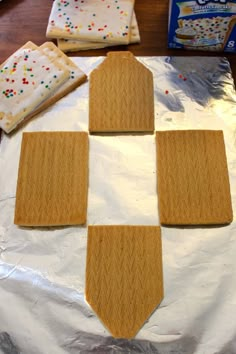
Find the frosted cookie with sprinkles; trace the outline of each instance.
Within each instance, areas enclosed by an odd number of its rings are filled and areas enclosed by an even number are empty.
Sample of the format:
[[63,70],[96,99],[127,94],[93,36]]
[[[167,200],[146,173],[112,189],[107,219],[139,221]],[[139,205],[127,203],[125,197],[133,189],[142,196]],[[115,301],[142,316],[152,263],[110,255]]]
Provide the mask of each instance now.
[[66,55],[51,42],[46,42],[38,48],[38,49],[48,56],[51,61],[61,65],[65,71],[69,71],[70,75],[69,79],[65,82],[54,92],[40,105],[28,116],[26,117],[27,121],[29,119],[56,102],[86,81],[87,77],[83,71]]
[[4,62],[0,67],[0,127],[7,133],[11,132],[17,125],[39,105],[45,100],[64,82],[69,79],[70,72],[57,63],[53,62],[35,45],[31,42],[28,42]]
[[82,0],[72,0],[68,1],[58,0],[53,2],[52,8],[46,33],[47,38],[54,38],[75,39],[96,42],[104,42],[129,44],[131,18],[134,6],[134,0]]
[[[58,48],[64,52],[68,52],[93,49],[98,49],[107,47],[115,45],[113,43],[84,41],[69,39],[57,39]],[[140,36],[139,29],[135,13],[134,11],[132,17],[131,22],[131,26],[129,44],[138,43],[140,43]]]

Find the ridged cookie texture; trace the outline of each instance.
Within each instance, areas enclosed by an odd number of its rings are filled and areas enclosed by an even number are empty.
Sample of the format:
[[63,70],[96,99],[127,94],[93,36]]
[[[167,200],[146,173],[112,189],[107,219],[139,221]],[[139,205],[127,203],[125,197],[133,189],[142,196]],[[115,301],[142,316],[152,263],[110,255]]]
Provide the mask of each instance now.
[[233,217],[227,162],[223,135],[223,131],[201,130],[182,130],[178,131],[161,131],[156,133],[157,153],[157,171],[158,193],[158,201],[160,220],[161,224],[172,225],[196,225],[227,224],[231,222]]
[[87,206],[88,174],[88,134],[85,132],[36,132],[23,134],[20,160],[17,187],[15,213],[15,224],[23,226],[45,226],[68,225],[84,224],[86,222]]
[[105,60],[90,74],[89,103],[89,131],[92,133],[115,132],[153,132],[154,128],[154,99],[153,76],[151,71],[135,58],[131,52],[109,52]]
[[160,227],[154,226],[122,226],[89,226],[88,231],[87,263],[86,266],[86,299],[100,319],[113,336],[117,338],[130,338],[134,337],[145,322],[160,303],[163,297],[163,282],[161,232]]

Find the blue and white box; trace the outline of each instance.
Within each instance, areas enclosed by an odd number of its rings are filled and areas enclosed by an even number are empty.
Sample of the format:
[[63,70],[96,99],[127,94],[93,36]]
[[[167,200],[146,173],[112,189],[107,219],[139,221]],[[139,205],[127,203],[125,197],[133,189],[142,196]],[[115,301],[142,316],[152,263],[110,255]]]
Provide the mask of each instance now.
[[169,11],[168,48],[178,48],[196,50],[220,51],[231,52],[236,52],[236,0],[192,0],[188,1],[174,0],[170,0]]

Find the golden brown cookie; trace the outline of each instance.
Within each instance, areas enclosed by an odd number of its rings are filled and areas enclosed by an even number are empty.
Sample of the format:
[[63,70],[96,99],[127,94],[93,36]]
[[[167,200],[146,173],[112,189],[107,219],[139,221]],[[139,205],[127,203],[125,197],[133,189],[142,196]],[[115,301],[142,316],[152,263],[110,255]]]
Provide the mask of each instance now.
[[87,204],[88,174],[88,134],[84,132],[37,132],[33,133],[24,133],[23,135],[19,168],[18,177],[16,198],[15,217],[14,224],[25,226],[46,226],[83,224],[86,222]]
[[88,231],[87,263],[86,270],[86,299],[98,316],[114,337],[121,338],[131,338],[135,336],[138,331],[163,299],[162,253],[161,240],[161,232],[160,227],[152,226],[89,226]]
[[154,104],[153,77],[152,73],[129,52],[110,52],[105,60],[90,74],[89,109],[89,131],[93,133],[112,132],[152,132],[154,129]]
[[157,151],[157,163],[158,201],[160,220],[161,224],[172,225],[223,224],[227,224],[231,222],[233,217],[227,163],[223,135],[223,131],[197,130],[180,130],[178,131],[161,131],[156,133]]

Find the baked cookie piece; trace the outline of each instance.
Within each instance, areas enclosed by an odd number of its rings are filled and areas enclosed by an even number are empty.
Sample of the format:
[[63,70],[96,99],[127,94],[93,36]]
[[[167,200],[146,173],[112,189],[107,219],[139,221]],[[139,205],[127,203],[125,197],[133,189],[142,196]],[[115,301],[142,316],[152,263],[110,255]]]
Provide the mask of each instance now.
[[135,336],[138,331],[160,303],[163,297],[163,282],[162,259],[161,232],[160,227],[154,226],[88,226],[88,238],[86,272],[86,299],[100,319],[115,338],[131,338]]
[[74,225],[82,224],[86,223],[87,205],[88,175],[88,134],[84,132],[37,132],[23,134],[20,160],[17,187],[15,213],[15,224],[23,226],[41,226]]
[[136,59],[131,52],[109,52],[106,59],[91,73],[90,77],[89,100],[89,131],[93,133],[116,132],[152,132],[154,129],[154,98],[153,77],[152,72]]
[[223,135],[223,131],[199,130],[181,130],[177,131],[161,131],[156,133],[157,153],[157,164],[158,202],[160,221],[164,225],[202,225],[227,224],[231,222],[233,217],[226,155]]

